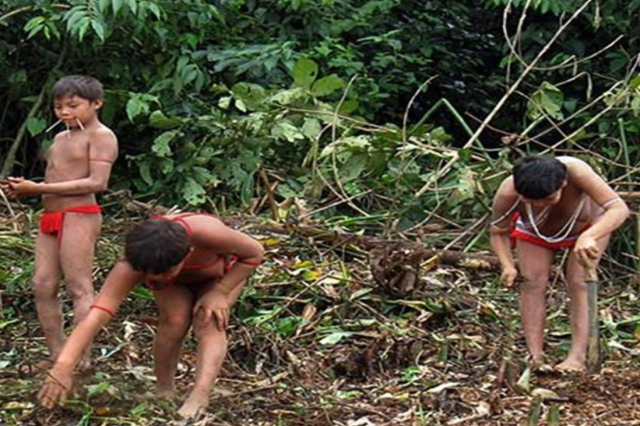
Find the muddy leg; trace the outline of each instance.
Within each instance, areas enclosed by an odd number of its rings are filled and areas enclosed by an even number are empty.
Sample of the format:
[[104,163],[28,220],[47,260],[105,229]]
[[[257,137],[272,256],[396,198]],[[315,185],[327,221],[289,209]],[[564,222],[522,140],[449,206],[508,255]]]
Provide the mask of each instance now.
[[[68,293],[72,299],[74,312],[74,325],[79,323],[87,314],[94,299],[95,295],[92,280],[93,263],[96,241],[101,228],[102,218],[100,214],[66,213],[64,221],[63,237],[60,248],[60,259]],[[79,369],[84,370],[90,368],[90,355],[91,349],[89,346],[79,364]]]
[[[211,387],[218,376],[227,352],[227,339],[226,330],[220,330],[212,320],[205,322],[199,314],[193,319],[194,331],[198,340],[198,351],[197,356],[196,379],[194,386],[189,396],[178,412],[185,418],[191,418],[196,417],[208,407],[209,403],[209,394]],[[234,304],[244,287],[243,283],[235,288],[230,295],[231,305]],[[212,284],[209,289],[213,288]]]
[[156,390],[158,397],[172,400],[175,396],[175,388],[174,381],[182,343],[191,323],[191,314],[195,297],[193,293],[185,286],[173,285],[154,294],[159,311],[159,322],[156,334],[154,348],[155,374],[157,379]]
[[553,258],[553,251],[542,247],[537,246],[522,240],[518,240],[517,245],[519,266],[524,282],[521,286],[521,293],[520,306],[523,329],[528,349],[534,364],[542,364],[544,360],[544,332],[546,321],[546,288],[548,283],[551,265]]
[[58,292],[61,275],[61,270],[58,255],[59,255],[57,237],[39,233],[36,239],[35,273],[32,281],[32,285],[38,318],[44,333],[49,351],[49,357],[51,361],[55,360],[65,341],[63,330],[63,317]]

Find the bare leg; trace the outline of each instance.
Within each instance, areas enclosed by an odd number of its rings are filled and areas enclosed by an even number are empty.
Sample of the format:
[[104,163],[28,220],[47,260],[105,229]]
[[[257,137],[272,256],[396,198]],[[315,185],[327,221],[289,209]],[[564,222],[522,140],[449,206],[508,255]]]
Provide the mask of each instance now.
[[[567,267],[568,285],[568,289],[570,300],[570,314],[572,334],[572,344],[569,353],[564,361],[556,366],[556,369],[563,371],[583,371],[585,368],[586,354],[588,343],[589,326],[588,319],[588,309],[587,290],[585,282],[585,273],[584,269],[572,252],[569,257]],[[609,237],[605,237],[598,241],[599,254],[598,259],[598,263],[609,242]]]
[[553,251],[518,239],[517,244],[519,268],[524,280],[521,289],[520,305],[522,322],[526,343],[534,364],[540,364],[544,362],[544,330],[546,322],[546,288],[548,283],[551,265],[553,258]]
[[[178,412],[185,418],[191,418],[197,416],[208,407],[209,401],[209,393],[212,385],[219,373],[227,352],[227,341],[226,330],[221,330],[214,324],[213,320],[205,323],[201,317],[194,317],[194,331],[198,340],[198,347],[196,371],[196,380],[193,388],[189,396]],[[234,304],[244,287],[244,282],[230,294],[231,304]],[[198,297],[201,297],[215,286],[211,285]]]
[[155,298],[159,311],[159,322],[155,338],[154,352],[155,368],[155,374],[157,379],[156,390],[158,396],[167,399],[172,399],[175,395],[174,381],[181,350],[181,345],[191,323],[191,313],[195,296],[186,286],[172,285],[163,290],[155,292]]
[[63,319],[60,301],[58,297],[58,292],[61,275],[61,271],[58,256],[58,242],[55,236],[38,233],[36,240],[35,271],[32,284],[38,317],[41,326],[45,335],[51,361],[55,361],[64,344]]
[[[101,228],[102,218],[100,214],[66,213],[64,221],[63,237],[60,248],[60,260],[68,292],[73,302],[74,316],[74,325],[77,325],[87,315],[95,296],[92,280],[93,261],[96,241]],[[90,346],[79,363],[79,369],[87,369],[90,365]]]

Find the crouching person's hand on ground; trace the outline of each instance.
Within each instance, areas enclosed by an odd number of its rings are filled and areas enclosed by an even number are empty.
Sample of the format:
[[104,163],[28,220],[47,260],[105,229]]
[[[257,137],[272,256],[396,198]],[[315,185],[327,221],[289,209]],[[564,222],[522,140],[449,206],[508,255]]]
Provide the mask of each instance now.
[[46,373],[45,380],[37,396],[40,405],[47,409],[51,409],[65,400],[71,391],[73,384],[73,371],[54,367]]
[[219,290],[212,290],[200,298],[195,305],[193,312],[194,318],[198,321],[202,321],[206,323],[212,320],[219,330],[226,330],[228,326],[230,311],[229,295]]
[[517,269],[513,266],[506,266],[508,267],[503,267],[501,276],[500,281],[505,287],[512,288],[518,275]]

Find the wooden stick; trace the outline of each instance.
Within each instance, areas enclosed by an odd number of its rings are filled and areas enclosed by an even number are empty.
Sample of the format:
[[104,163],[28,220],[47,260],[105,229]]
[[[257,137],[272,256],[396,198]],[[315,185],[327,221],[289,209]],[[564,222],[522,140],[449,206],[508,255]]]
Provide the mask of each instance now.
[[625,200],[635,201],[640,200],[640,192],[636,191],[618,191],[618,195]]
[[48,133],[49,132],[59,124],[60,124],[62,120],[59,120],[57,121],[44,131],[46,132],[44,133]]
[[599,328],[597,304],[597,273],[595,265],[592,265],[586,268],[586,279],[588,303],[588,311],[589,331],[587,355],[587,368],[590,373],[597,373],[600,369],[600,356],[599,333]]
[[270,210],[272,215],[272,219],[277,222],[279,221],[278,207],[275,201],[274,192],[275,187],[272,187],[265,170],[262,167],[259,171],[259,175],[263,182],[269,204]]

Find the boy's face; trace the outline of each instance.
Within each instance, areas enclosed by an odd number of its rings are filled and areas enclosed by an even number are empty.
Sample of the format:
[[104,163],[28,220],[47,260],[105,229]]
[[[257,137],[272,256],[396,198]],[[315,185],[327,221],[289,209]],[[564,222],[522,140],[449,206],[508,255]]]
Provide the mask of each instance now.
[[192,252],[194,248],[190,248],[188,254],[184,257],[182,261],[168,270],[162,273],[154,274],[150,273],[146,273],[143,280],[152,287],[158,287],[160,288],[175,280],[180,273],[187,260],[189,256]]
[[71,96],[66,95],[54,100],[54,110],[57,118],[70,127],[78,127],[78,120],[82,123],[86,123],[93,119],[104,102],[101,99],[92,101],[75,95]]
[[564,184],[561,188],[544,198],[540,199],[530,199],[521,196],[522,201],[526,203],[530,204],[536,207],[544,207],[556,205],[560,200],[562,196],[563,189],[565,185]]
[[156,274],[149,273],[145,274],[143,280],[152,287],[160,288],[166,285],[174,280],[179,274],[184,262],[181,263],[171,268],[167,271],[162,273]]

